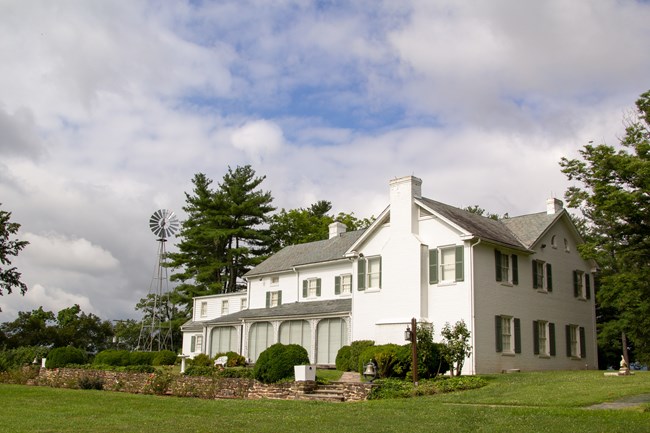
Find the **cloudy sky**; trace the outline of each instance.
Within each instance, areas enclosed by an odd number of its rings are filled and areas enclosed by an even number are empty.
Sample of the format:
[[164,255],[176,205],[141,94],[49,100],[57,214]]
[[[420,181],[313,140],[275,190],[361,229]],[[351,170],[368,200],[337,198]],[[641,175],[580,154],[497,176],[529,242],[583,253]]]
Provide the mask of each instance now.
[[158,246],[147,225],[150,214],[166,207],[180,213],[194,173],[202,172],[218,182],[229,166],[251,164],[258,174],[267,176],[262,188],[272,191],[277,208],[305,207],[319,199],[330,200],[337,211],[353,212],[362,218],[378,214],[387,204],[389,179],[412,174],[422,178],[424,195],[459,207],[477,204],[494,213],[515,215],[542,211],[549,196],[562,197],[568,184],[557,163],[563,155],[572,157],[590,140],[615,144],[623,131],[622,120],[639,95],[650,88],[650,5],[647,1],[622,0],[522,1],[388,0],[322,1],[294,0],[174,1],[0,0],[0,203],[21,226],[20,238],[31,242],[15,261],[30,289],[24,298],[17,293],[0,297],[0,323],[39,306],[56,311],[76,303],[105,319],[137,318],[133,305],[150,290]]

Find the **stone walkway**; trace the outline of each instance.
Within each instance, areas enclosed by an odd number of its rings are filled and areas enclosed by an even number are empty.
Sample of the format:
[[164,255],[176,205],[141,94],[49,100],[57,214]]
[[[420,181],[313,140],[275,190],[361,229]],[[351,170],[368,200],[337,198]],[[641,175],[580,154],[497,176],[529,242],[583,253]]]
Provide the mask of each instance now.
[[361,377],[360,373],[354,372],[344,372],[340,379],[339,378],[338,382],[353,383],[360,383],[361,381]]
[[640,395],[632,396],[612,402],[607,402],[594,405],[585,408],[589,410],[608,409],[622,409],[634,407],[646,403],[650,403],[650,394],[642,394]]

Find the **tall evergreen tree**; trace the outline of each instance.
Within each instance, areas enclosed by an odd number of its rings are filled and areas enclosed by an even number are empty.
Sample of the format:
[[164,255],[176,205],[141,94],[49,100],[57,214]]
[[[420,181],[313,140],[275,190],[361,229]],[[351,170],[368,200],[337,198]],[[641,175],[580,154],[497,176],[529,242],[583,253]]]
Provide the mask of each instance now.
[[566,196],[569,207],[580,209],[585,219],[586,243],[579,249],[584,257],[596,260],[601,269],[597,294],[599,318],[599,344],[611,351],[612,336],[617,334],[620,338],[617,353],[626,352],[628,337],[636,351],[636,360],[650,361],[650,90],[641,95],[636,104],[637,110],[633,118],[628,121],[625,134],[618,148],[603,144],[586,146],[580,150],[581,159],[561,159],[562,170],[570,180],[577,180],[579,184],[568,189]]
[[196,174],[192,181],[194,185],[192,194],[186,193],[186,205],[183,209],[189,217],[183,222],[179,236],[181,240],[178,245],[179,252],[167,254],[168,266],[174,269],[175,273],[171,276],[171,280],[182,282],[174,289],[174,302],[186,305],[186,315],[190,313],[193,297],[210,294],[234,292],[245,287],[241,278],[247,271],[260,262],[268,252],[268,231],[261,226],[267,222],[269,213],[275,209],[270,205],[273,199],[270,192],[264,192],[258,188],[266,176],[257,177],[250,165],[229,169],[216,190],[211,187],[212,180],[202,173]]

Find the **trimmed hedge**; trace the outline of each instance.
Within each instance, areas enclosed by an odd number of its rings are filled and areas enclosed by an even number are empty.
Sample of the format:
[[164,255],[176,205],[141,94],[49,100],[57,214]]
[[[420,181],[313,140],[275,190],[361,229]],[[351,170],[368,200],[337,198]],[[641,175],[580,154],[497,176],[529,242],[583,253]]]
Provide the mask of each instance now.
[[[349,371],[359,371],[358,368],[360,362],[359,358],[364,350],[369,347],[374,346],[375,342],[371,340],[359,340],[351,342],[350,348]],[[368,362],[368,360],[364,360],[362,365]]]
[[294,365],[304,365],[309,364],[309,358],[306,349],[301,346],[296,344],[284,345],[280,343],[276,343],[261,353],[254,367],[254,378],[264,383],[274,383],[284,379],[294,378]]
[[350,361],[351,359],[351,346],[347,345],[342,347],[341,347],[337,353],[336,359],[335,361],[336,369],[340,371],[350,371],[355,369],[351,367]]
[[156,352],[132,352],[125,350],[119,350],[110,349],[99,352],[93,360],[93,365],[106,365],[116,367],[133,366],[172,365],[176,362],[177,356],[175,352],[167,350]]
[[211,357],[205,354],[202,353],[197,355],[191,360],[190,365],[192,366],[213,367],[213,361]]
[[385,344],[387,345],[374,346],[366,347],[361,354],[359,358],[357,371],[363,374],[364,365],[372,359],[376,362],[378,371],[377,372],[379,378],[397,377],[404,378],[409,370],[411,361],[410,350],[410,345]]
[[46,368],[59,368],[71,364],[83,364],[86,362],[87,358],[85,351],[69,346],[67,347],[61,347],[53,349],[48,353],[46,360]]
[[0,372],[7,371],[22,367],[26,365],[31,365],[35,358],[39,367],[40,365],[40,359],[46,356],[48,349],[40,346],[26,346],[13,349],[0,350]]
[[155,366],[170,365],[174,365],[178,357],[176,353],[172,351],[168,350],[163,350],[156,353],[153,359],[152,365]]

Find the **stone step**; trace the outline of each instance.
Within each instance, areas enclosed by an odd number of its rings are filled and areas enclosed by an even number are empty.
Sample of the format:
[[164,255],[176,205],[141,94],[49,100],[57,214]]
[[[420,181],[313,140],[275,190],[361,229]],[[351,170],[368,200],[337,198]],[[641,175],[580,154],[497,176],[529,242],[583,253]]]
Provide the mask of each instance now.
[[340,402],[344,402],[344,397],[341,395],[332,394],[314,393],[307,394],[303,394],[298,397],[299,400],[308,400],[323,401]]

